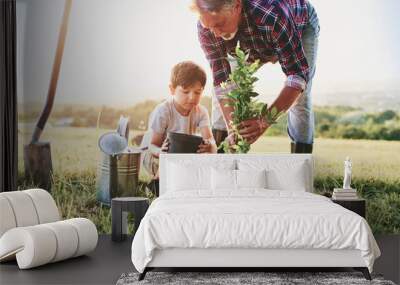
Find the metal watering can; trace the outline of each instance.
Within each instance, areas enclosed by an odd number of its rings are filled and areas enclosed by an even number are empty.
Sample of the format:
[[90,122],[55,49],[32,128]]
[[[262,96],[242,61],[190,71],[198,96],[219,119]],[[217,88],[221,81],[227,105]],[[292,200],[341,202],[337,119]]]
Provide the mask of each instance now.
[[118,197],[136,196],[139,178],[141,150],[138,148],[128,147],[129,127],[128,119],[121,116],[118,126],[116,131],[103,134],[99,139],[98,143],[102,153],[102,155],[98,165],[96,186],[97,192],[97,200],[103,204],[109,206],[111,205],[111,198]]

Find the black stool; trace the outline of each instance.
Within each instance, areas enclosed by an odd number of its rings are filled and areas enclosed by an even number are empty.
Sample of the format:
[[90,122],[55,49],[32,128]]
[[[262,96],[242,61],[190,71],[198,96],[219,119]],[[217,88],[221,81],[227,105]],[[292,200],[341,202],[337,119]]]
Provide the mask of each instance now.
[[142,197],[121,197],[117,198],[113,198],[111,202],[112,226],[112,241],[122,241],[126,239],[127,233],[127,216],[128,212],[134,213],[134,233],[136,232],[142,219],[144,216],[149,206],[149,199]]

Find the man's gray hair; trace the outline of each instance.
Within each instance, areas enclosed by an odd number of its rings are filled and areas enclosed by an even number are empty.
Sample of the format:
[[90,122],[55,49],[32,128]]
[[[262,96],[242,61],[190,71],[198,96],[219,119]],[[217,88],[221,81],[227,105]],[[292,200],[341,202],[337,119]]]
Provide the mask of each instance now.
[[223,9],[229,9],[233,7],[237,1],[238,0],[193,0],[193,4],[192,8],[199,11],[200,12],[218,12],[222,10]]

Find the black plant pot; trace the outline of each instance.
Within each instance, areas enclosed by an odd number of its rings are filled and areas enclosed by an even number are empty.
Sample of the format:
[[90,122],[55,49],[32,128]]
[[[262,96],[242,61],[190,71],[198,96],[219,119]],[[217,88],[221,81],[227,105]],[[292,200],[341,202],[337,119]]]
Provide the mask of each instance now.
[[203,141],[202,137],[197,136],[193,135],[181,134],[182,133],[169,132],[167,136],[169,140],[169,147],[168,152],[171,153],[197,153],[197,151],[199,146]]

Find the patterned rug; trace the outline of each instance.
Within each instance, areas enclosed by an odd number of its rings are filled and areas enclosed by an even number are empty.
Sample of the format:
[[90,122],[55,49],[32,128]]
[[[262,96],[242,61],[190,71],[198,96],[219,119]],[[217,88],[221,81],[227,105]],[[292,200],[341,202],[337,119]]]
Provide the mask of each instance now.
[[372,275],[373,281],[366,280],[361,272],[148,272],[144,280],[138,281],[139,273],[134,273],[122,274],[116,284],[118,285],[151,284],[163,285],[164,284],[181,285],[188,284],[239,285],[254,284],[281,285],[315,284],[334,285],[356,285],[360,284],[377,285],[396,285],[392,281],[384,280],[382,276],[378,275]]

